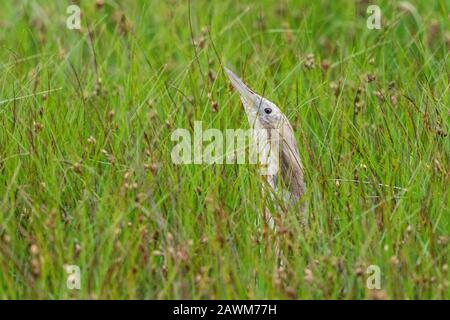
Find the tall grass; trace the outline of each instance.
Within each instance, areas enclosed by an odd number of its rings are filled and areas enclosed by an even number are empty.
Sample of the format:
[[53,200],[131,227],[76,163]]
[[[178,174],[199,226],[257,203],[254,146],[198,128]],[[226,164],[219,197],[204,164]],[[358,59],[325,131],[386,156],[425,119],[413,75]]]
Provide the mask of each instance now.
[[[82,11],[82,30],[66,29],[68,1],[30,1],[2,1],[0,18],[0,299],[121,298],[143,299],[270,298],[346,299],[361,298],[422,299],[450,298],[448,267],[449,257],[450,184],[449,4],[446,0],[410,1],[417,12],[396,1],[377,1],[382,11],[382,30],[369,30],[366,25],[368,2],[330,1],[142,1],[77,1]],[[265,203],[260,190],[262,180],[255,165],[174,165],[171,159],[171,132],[180,127],[192,131],[194,121],[202,121],[204,128],[233,129],[249,127],[240,102],[223,73],[222,65],[230,68],[284,111],[294,127],[306,173],[309,228],[302,228],[297,212],[277,212],[280,227],[274,233],[261,221]],[[81,270],[81,290],[68,290],[64,265],[78,265]],[[368,290],[366,269],[370,264],[381,267],[381,290]],[[284,263],[280,268],[273,243],[280,241]]]

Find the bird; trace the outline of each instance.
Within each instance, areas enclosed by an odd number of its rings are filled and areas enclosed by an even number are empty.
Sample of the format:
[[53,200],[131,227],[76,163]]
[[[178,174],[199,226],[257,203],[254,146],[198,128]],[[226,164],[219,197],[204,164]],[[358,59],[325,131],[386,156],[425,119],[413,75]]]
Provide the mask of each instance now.
[[[229,68],[223,67],[234,89],[238,92],[250,126],[255,131],[268,130],[277,132],[278,146],[278,157],[275,165],[279,166],[278,170],[265,175],[272,198],[276,195],[279,194],[283,204],[286,209],[293,208],[297,208],[301,217],[301,222],[305,224],[304,217],[305,209],[306,205],[303,197],[306,191],[306,185],[304,177],[304,170],[294,133],[294,130],[288,119],[277,105],[252,90],[236,75]],[[265,212],[265,219],[271,229],[275,229],[274,217],[266,207]],[[252,135],[253,139],[258,139],[257,135]],[[269,135],[268,140],[274,139],[274,137]],[[266,165],[270,166],[271,162]]]

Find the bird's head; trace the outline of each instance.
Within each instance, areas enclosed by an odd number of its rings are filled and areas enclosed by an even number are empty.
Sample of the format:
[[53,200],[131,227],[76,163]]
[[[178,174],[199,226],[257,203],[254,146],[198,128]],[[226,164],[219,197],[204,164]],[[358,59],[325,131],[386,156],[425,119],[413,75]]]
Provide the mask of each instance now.
[[227,68],[224,68],[233,86],[238,92],[245,109],[250,126],[260,125],[266,129],[275,129],[279,128],[285,117],[284,115],[276,105],[270,101],[252,91],[243,81]]

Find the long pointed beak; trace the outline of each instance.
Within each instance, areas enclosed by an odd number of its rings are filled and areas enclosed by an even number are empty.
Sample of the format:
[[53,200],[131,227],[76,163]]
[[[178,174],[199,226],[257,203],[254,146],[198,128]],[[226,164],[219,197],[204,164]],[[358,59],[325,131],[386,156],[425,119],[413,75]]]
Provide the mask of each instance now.
[[230,70],[225,67],[224,68],[224,69],[228,76],[233,86],[238,92],[243,102],[246,102],[247,106],[253,108],[253,109],[257,109],[259,102],[258,103],[260,96],[255,93],[237,76]]

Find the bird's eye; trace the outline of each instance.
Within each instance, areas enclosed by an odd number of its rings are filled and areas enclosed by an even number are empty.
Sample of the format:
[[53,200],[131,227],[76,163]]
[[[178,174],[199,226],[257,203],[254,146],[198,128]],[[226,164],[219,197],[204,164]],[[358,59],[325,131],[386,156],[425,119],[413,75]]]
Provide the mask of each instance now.
[[265,108],[264,111],[266,114],[271,114],[272,113],[272,109],[270,108]]

